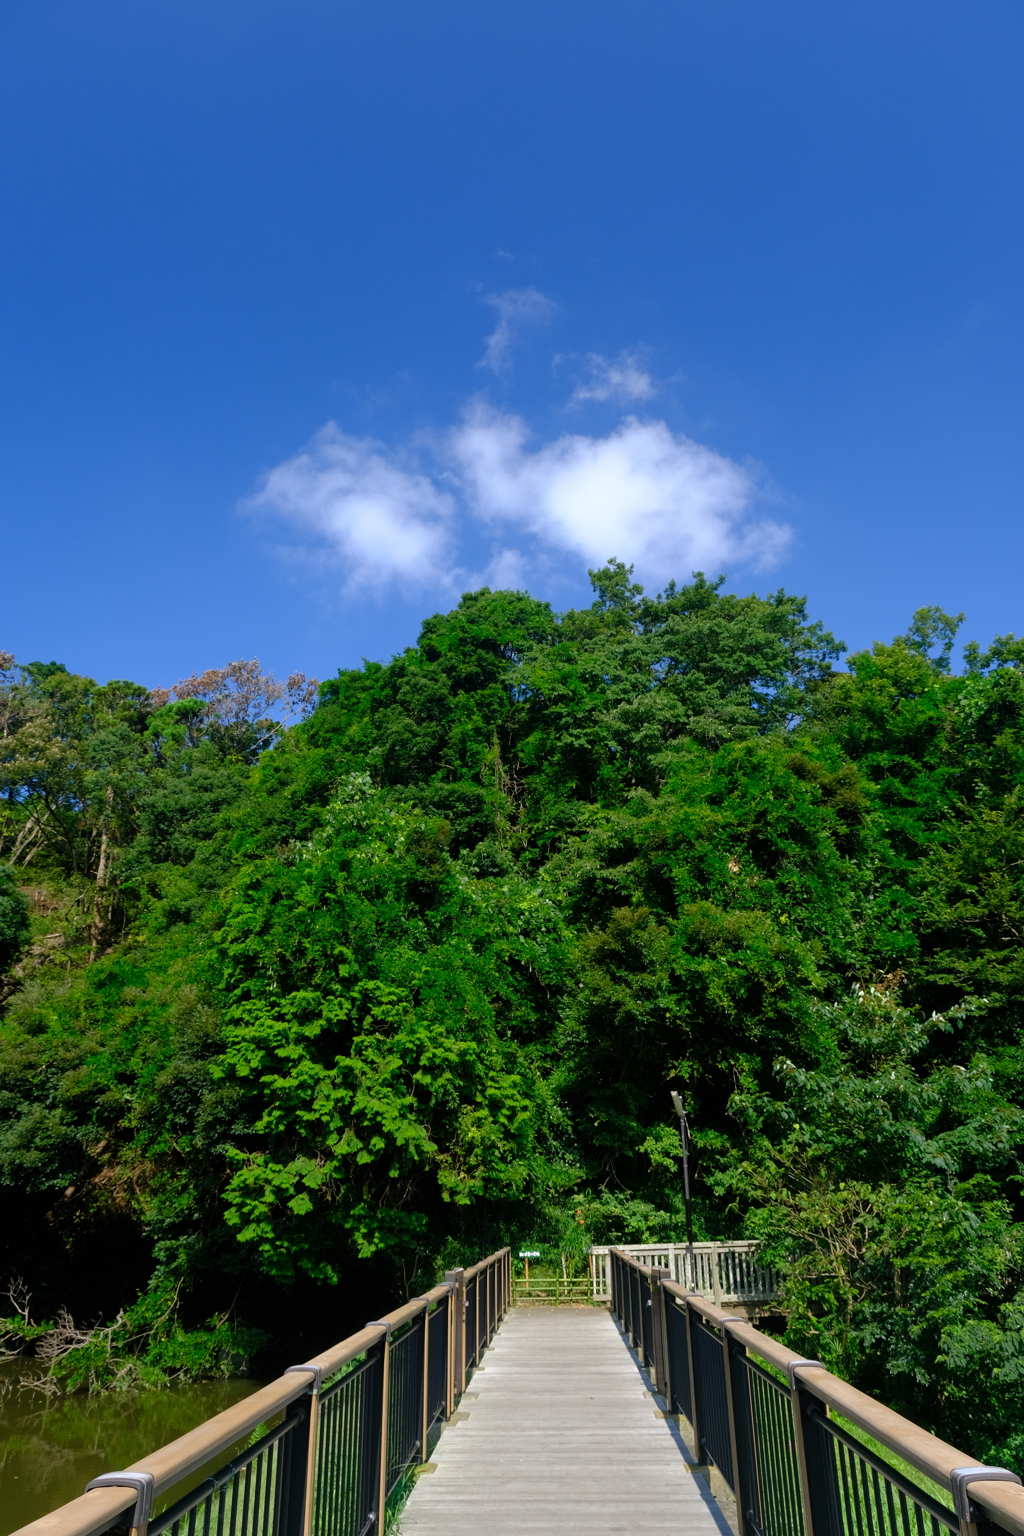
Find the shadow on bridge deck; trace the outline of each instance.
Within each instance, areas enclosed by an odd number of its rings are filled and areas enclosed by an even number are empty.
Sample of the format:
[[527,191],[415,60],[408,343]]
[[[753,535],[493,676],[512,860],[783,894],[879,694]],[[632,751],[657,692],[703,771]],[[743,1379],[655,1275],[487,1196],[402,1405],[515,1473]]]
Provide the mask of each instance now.
[[733,1536],[704,1479],[694,1475],[676,1425],[660,1415],[648,1381],[608,1311],[601,1307],[513,1308],[506,1319],[462,1399],[457,1421],[446,1426],[432,1458],[433,1471],[421,1473],[401,1518],[401,1536],[547,1536],[580,1530],[590,1536],[652,1536],[665,1531],[677,1536]]

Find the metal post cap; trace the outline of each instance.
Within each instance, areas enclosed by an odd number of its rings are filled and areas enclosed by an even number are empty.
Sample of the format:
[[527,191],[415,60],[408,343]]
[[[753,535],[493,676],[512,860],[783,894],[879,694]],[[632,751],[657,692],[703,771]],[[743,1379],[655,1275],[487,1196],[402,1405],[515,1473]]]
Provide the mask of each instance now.
[[102,1474],[89,1482],[86,1486],[86,1492],[103,1487],[125,1487],[134,1489],[137,1495],[135,1508],[132,1518],[132,1529],[144,1528],[150,1520],[154,1493],[154,1474],[147,1472],[127,1472],[121,1471]]
[[787,1363],[786,1370],[790,1388],[791,1391],[795,1389],[795,1370],[799,1367],[815,1367],[822,1368],[821,1363],[815,1360],[800,1358]]
[[284,1369],[283,1375],[295,1372],[301,1372],[313,1375],[315,1379],[312,1385],[312,1395],[319,1395],[322,1387],[323,1375],[323,1368],[318,1366],[304,1364],[290,1366]]
[[949,1474],[955,1512],[962,1521],[970,1522],[970,1500],[968,1492],[968,1485],[976,1481],[1000,1481],[1021,1484],[1021,1478],[1007,1469],[982,1466],[955,1468]]

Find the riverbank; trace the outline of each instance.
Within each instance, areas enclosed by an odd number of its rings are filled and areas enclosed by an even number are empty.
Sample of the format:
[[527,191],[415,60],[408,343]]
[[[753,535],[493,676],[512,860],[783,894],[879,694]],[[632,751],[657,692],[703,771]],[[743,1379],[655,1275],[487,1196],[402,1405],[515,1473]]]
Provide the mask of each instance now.
[[23,1382],[36,1376],[31,1359],[0,1362],[0,1536],[5,1536],[82,1493],[88,1481],[102,1472],[121,1468],[172,1440],[256,1390],[262,1382],[243,1378],[183,1384],[153,1391],[55,1396]]

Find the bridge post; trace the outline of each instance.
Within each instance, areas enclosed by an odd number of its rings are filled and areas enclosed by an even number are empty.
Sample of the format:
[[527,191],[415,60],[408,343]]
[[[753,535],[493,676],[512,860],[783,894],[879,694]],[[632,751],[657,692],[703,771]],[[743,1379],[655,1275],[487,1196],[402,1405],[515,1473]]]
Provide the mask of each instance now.
[[452,1408],[465,1389],[466,1357],[466,1285],[464,1267],[446,1271],[444,1279],[452,1286],[450,1301],[452,1323],[451,1377],[452,1383]]
[[716,1242],[711,1242],[711,1265],[713,1293],[713,1301],[716,1306],[722,1306],[723,1301],[719,1263],[721,1245]]
[[650,1270],[646,1265],[637,1268],[638,1288],[638,1305],[640,1329],[640,1340],[638,1351],[643,1365],[649,1369],[653,1364],[653,1287]]
[[657,1389],[665,1399],[669,1411],[671,1411],[671,1389],[669,1377],[667,1334],[665,1315],[665,1294],[662,1287],[663,1280],[672,1280],[671,1270],[667,1268],[651,1268],[652,1349],[654,1373]]
[[380,1406],[379,1461],[378,1465],[379,1475],[377,1510],[378,1514],[377,1532],[383,1533],[386,1525],[388,1482],[389,1417],[390,1403],[390,1354],[391,1324],[383,1324],[385,1330],[381,1342],[382,1352],[379,1402]]
[[764,1528],[758,1483],[753,1415],[745,1344],[731,1337],[728,1327],[728,1321],[745,1321],[739,1317],[724,1320],[721,1328],[725,1353],[725,1380],[734,1473],[734,1492],[740,1533],[750,1532],[752,1536]]
[[795,1367],[817,1365],[816,1361],[797,1360],[789,1362],[787,1370],[790,1382],[794,1435],[799,1473],[801,1501],[806,1536],[833,1536],[833,1532],[842,1529],[842,1520],[838,1516],[838,1500],[837,1477],[832,1448],[819,1426],[811,1418],[808,1411],[811,1406],[818,1406],[816,1398],[802,1386],[795,1372]]
[[295,1427],[283,1442],[281,1474],[280,1536],[305,1536],[310,1527],[312,1516],[312,1482],[311,1470],[315,1472],[316,1430],[310,1419],[313,1406],[319,1400],[312,1393],[309,1399],[300,1399],[289,1409],[288,1418],[296,1420]]
[[455,1338],[454,1322],[455,1310],[455,1292],[454,1283],[450,1281],[446,1273],[445,1280],[449,1287],[445,1303],[446,1311],[445,1352],[445,1403],[444,1418],[449,1418],[454,1409],[455,1396],[454,1387],[454,1360]]
[[428,1301],[422,1315],[422,1325],[423,1335],[421,1355],[422,1378],[421,1383],[421,1422],[420,1445],[420,1463],[426,1463],[428,1456],[428,1439],[430,1419],[430,1395],[429,1391],[430,1375],[430,1305]]
[[695,1327],[693,1311],[687,1296],[684,1300],[684,1309],[691,1410],[691,1424],[694,1440],[694,1453],[699,1464],[703,1459],[704,1429],[698,1391],[698,1375],[695,1357],[694,1338]]
[[498,1261],[496,1260],[489,1266],[488,1295],[488,1345],[492,1341],[498,1325],[497,1313],[499,1276]]
[[746,1499],[740,1462],[737,1405],[735,1395],[735,1381],[732,1368],[732,1354],[733,1342],[727,1326],[728,1322],[746,1322],[744,1318],[729,1315],[719,1322],[723,1351],[725,1401],[734,1483],[733,1491],[737,1507],[737,1515],[741,1536],[746,1529],[745,1510],[750,1507]]

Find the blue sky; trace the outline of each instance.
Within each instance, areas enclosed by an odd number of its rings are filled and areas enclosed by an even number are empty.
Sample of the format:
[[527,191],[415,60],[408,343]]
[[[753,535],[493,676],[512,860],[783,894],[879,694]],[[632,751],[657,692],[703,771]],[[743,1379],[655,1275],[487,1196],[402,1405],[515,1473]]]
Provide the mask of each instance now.
[[613,554],[632,559],[652,589],[700,564],[741,592],[785,586],[852,647],[892,637],[925,602],[968,612],[965,638],[1022,630],[1024,327],[1021,68],[1024,15],[1017,0],[863,0],[844,6],[789,0],[515,0],[375,0],[374,5],[305,0],[10,0],[0,15],[0,422],[0,648],[154,686],[241,656],[321,676],[409,644],[423,615],[452,605],[466,583],[523,584],[561,607],[587,600],[586,568]]

